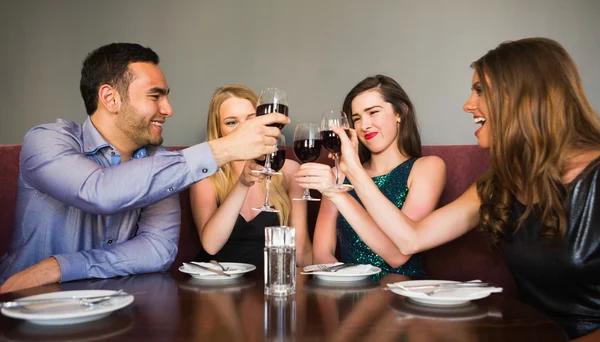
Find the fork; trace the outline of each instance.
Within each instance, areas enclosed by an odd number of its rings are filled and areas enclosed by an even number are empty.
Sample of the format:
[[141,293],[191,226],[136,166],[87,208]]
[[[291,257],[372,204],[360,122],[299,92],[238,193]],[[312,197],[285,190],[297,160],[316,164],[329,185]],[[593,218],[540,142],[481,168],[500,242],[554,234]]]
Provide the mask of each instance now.
[[329,272],[335,272],[341,269],[348,267],[354,266],[357,264],[351,263],[345,263],[345,264],[330,266],[329,266],[322,264],[317,265],[320,271]]

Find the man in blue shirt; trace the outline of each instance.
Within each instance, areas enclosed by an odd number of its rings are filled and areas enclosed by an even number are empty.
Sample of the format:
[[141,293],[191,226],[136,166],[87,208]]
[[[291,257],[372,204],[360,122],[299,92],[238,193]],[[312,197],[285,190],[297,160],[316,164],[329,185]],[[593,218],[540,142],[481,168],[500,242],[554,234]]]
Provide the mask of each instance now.
[[176,257],[180,223],[180,210],[178,192],[217,171],[220,166],[235,160],[246,160],[272,153],[280,132],[278,128],[266,126],[275,123],[288,124],[290,119],[281,114],[270,114],[247,121],[227,137],[196,145],[180,151],[168,151],[162,147],[162,125],[174,113],[168,98],[169,88],[159,65],[159,58],[154,51],[136,44],[114,43],[96,49],[85,58],[81,72],[80,90],[89,116],[82,125],[63,120],[35,127],[26,134],[22,145],[17,204],[13,234],[10,248],[0,261],[0,293],[56,282],[88,278],[101,278],[166,270]]

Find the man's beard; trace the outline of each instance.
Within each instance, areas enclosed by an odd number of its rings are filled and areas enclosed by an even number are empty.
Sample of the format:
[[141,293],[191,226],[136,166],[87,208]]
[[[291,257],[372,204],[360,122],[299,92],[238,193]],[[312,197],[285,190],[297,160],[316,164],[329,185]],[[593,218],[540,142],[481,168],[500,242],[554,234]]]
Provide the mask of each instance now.
[[116,125],[124,134],[138,146],[142,147],[148,145],[158,146],[162,144],[163,140],[162,136],[156,136],[150,133],[150,131],[152,124],[144,122],[143,117],[137,114],[134,108],[128,105],[119,113]]

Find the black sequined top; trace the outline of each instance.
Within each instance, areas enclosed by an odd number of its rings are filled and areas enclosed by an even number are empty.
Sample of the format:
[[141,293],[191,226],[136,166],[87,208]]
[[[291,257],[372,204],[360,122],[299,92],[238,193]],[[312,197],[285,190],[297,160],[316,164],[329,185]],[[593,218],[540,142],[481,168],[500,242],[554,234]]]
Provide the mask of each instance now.
[[[345,218],[340,214],[337,219],[337,234],[340,244],[342,262],[348,263],[348,262],[373,265],[382,269],[380,276],[390,273],[424,276],[425,274],[422,267],[421,254],[414,254],[407,262],[398,268],[394,268],[388,264],[385,260],[370,249],[355,232]],[[408,177],[416,158],[410,158],[399,165],[387,174],[379,176],[373,177],[372,180],[386,197],[400,209],[403,205],[406,199],[409,190],[407,186]],[[361,201],[354,190],[348,192],[362,205]],[[350,184],[347,177],[343,183]]]

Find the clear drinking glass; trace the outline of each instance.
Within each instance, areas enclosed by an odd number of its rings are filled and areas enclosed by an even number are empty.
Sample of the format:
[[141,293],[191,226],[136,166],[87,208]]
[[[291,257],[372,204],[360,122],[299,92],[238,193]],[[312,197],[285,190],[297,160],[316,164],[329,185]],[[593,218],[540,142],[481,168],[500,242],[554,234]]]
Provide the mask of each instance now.
[[[317,160],[321,152],[321,139],[319,126],[311,123],[306,123],[295,126],[293,148],[296,156],[301,163],[307,163]],[[305,189],[302,197],[292,199],[295,200],[320,201],[320,199],[311,197],[309,189]]]
[[264,293],[268,295],[281,296],[286,296],[295,293],[296,275],[296,259],[295,236],[295,228],[284,226],[273,226],[269,227],[265,227],[264,268],[265,275],[264,279],[265,283]]
[[[258,98],[256,112],[256,117],[276,112],[288,116],[289,109],[286,92],[277,88],[267,88],[262,90]],[[270,155],[266,155],[263,169],[257,170],[253,170],[253,172],[263,173],[269,175],[281,174],[271,167],[271,162]],[[285,126],[281,124],[273,124],[272,126],[278,127],[280,130]]]
[[355,187],[351,185],[347,184],[340,184],[339,167],[339,157],[341,153],[341,142],[339,136],[333,132],[332,127],[337,127],[349,129],[349,125],[347,117],[345,113],[340,111],[331,110],[325,112],[322,117],[320,129],[320,133],[323,146],[329,151],[334,154],[336,172],[335,177],[335,184],[326,188],[326,190],[331,191],[343,192],[351,190]]
[[[258,211],[277,212],[280,211],[270,206],[269,201],[269,194],[272,174],[281,174],[278,172],[283,166],[286,160],[285,155],[286,151],[285,150],[286,144],[284,135],[280,135],[277,141],[277,149],[273,154],[268,155],[269,159],[265,159],[265,167],[266,165],[266,161],[270,159],[270,168],[276,173],[266,173],[266,182],[265,199],[264,204],[260,207],[251,209]],[[262,162],[257,160],[256,162]]]

